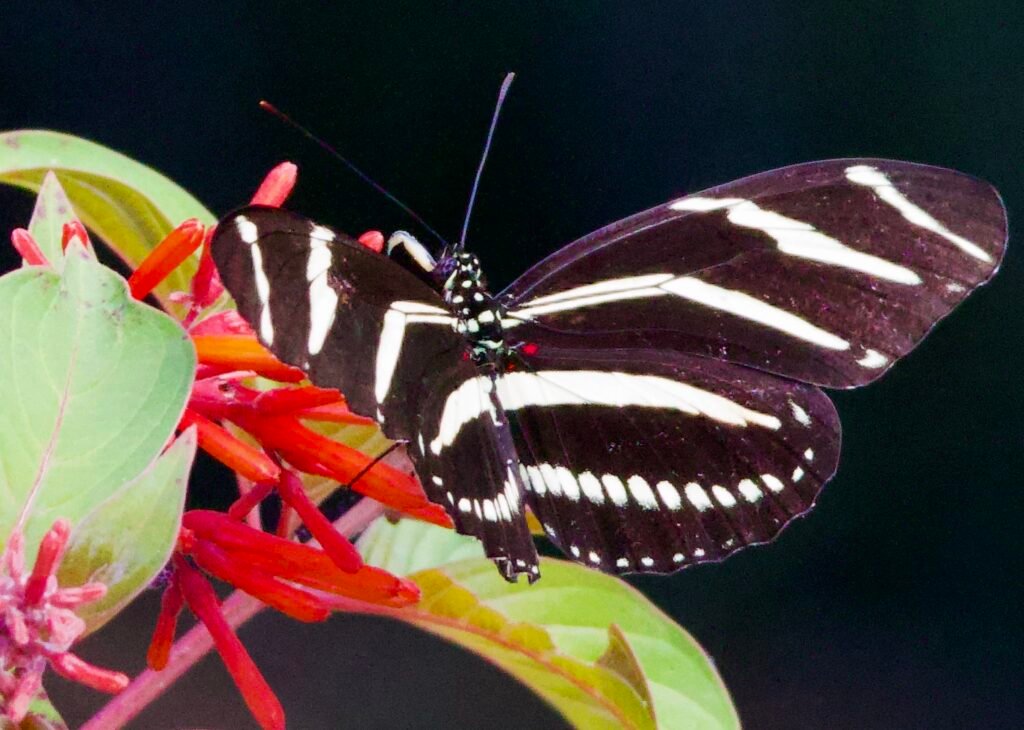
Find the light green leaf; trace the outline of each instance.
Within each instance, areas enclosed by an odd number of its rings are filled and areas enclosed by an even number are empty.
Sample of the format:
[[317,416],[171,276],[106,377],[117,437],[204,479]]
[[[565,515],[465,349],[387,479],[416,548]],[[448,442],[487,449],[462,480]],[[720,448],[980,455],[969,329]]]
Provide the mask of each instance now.
[[176,542],[185,500],[188,477],[195,454],[196,442],[194,429],[188,429],[148,469],[97,505],[75,527],[57,577],[60,586],[76,586],[95,581],[104,583],[109,591],[100,601],[81,605],[75,612],[86,621],[89,632],[94,631],[114,616],[148,585],[168,560]]
[[129,480],[141,473],[165,446],[182,412],[194,376],[195,350],[179,324],[161,312],[131,299],[123,279],[88,256],[75,242],[68,249],[63,274],[41,267],[27,267],[0,277],[0,499],[0,541],[5,541],[16,524],[24,530],[27,559],[31,565],[40,538],[58,517],[75,524]]
[[59,273],[63,268],[63,256],[62,240],[64,224],[76,220],[72,205],[54,173],[48,172],[44,178],[38,195],[29,226],[29,231],[48,261]]
[[[156,171],[106,147],[71,135],[42,130],[20,130],[0,134],[0,181],[38,192],[48,171],[53,170],[69,196],[79,219],[133,268],[176,226],[188,218],[197,218],[208,226],[215,221],[214,216],[182,188]],[[168,296],[173,291],[186,290],[198,263],[198,258],[192,258],[181,265],[154,292],[165,308],[169,307]]]
[[[727,691],[706,655],[692,638],[625,581],[568,562],[542,558],[540,580],[532,586],[523,581],[512,585],[501,578],[491,561],[480,557],[461,559],[469,553],[481,554],[476,541],[433,526],[406,520],[395,526],[378,519],[359,542],[367,562],[398,573],[434,566],[409,576],[420,585],[424,598],[417,606],[390,614],[466,647],[519,678],[578,727],[646,727],[656,718],[658,728],[705,730],[735,729],[740,725]],[[647,696],[653,701],[653,713],[643,711]]]
[[484,554],[480,542],[475,538],[459,534],[453,530],[433,529],[425,523],[405,519],[396,525],[379,518],[365,531],[358,541],[358,547],[366,562],[402,576],[470,558],[482,558]]

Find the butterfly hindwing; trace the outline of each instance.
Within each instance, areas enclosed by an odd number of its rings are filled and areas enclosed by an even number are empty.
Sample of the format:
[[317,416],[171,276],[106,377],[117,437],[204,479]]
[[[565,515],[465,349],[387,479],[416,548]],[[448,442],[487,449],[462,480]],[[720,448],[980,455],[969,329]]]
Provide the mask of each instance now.
[[688,564],[717,560],[745,546],[771,539],[793,518],[809,510],[822,486],[834,474],[839,454],[839,423],[831,402],[820,390],[736,365],[663,351],[540,351],[532,359],[533,370],[506,373],[497,388],[513,425],[528,502],[550,538],[572,557],[610,572],[670,572]]
[[[508,418],[498,398],[495,375],[482,374],[469,361],[459,361],[448,365],[445,372],[434,379],[431,392],[418,403],[418,434],[410,449],[420,478],[432,500],[447,507],[460,533],[477,536],[482,541],[485,554],[495,560],[502,573],[509,578],[524,572],[531,580],[539,573],[537,554],[525,517],[524,486],[517,466],[518,456]],[[479,414],[462,422],[462,416],[470,413]]]

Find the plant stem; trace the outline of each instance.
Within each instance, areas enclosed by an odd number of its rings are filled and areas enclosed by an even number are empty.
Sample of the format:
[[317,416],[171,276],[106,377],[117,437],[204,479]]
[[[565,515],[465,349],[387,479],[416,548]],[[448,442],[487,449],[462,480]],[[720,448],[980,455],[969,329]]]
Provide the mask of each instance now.
[[[212,647],[212,640],[204,625],[199,623],[173,644],[167,667],[158,672],[148,669],[137,676],[128,687],[109,702],[82,726],[80,730],[116,730],[131,721],[175,682],[181,676],[208,653]],[[383,513],[382,505],[365,497],[333,524],[338,532],[347,537],[360,533],[375,519]],[[221,605],[221,614],[234,630],[265,609],[265,605],[253,597],[236,590]],[[340,609],[350,603],[355,609],[361,602],[338,600],[335,605]]]

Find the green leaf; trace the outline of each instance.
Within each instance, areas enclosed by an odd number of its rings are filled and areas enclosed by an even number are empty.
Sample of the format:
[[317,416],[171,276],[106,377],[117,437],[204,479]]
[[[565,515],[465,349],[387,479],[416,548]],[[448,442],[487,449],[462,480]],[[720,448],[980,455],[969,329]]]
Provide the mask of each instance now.
[[[0,134],[0,181],[39,192],[47,172],[53,170],[66,191],[79,219],[133,268],[176,226],[188,218],[197,218],[208,226],[215,221],[214,216],[182,188],[156,171],[106,147],[71,135],[41,130],[20,130]],[[156,288],[154,293],[166,309],[169,305],[168,296],[173,291],[186,290],[198,263],[198,257],[184,263]]]
[[739,722],[727,691],[709,660],[691,636],[624,581],[565,561],[542,559],[540,580],[532,586],[525,582],[510,584],[500,577],[492,562],[479,556],[461,560],[469,553],[481,555],[478,542],[431,525],[405,520],[395,526],[378,519],[359,542],[367,562],[398,573],[416,570],[410,577],[422,587],[423,599],[417,606],[388,614],[455,642],[489,660],[524,682],[578,727],[651,727],[656,717],[658,728],[707,730],[739,727]]
[[194,376],[195,350],[180,325],[164,313],[130,299],[124,279],[92,259],[77,243],[71,243],[62,275],[44,267],[26,267],[0,277],[0,394],[0,540],[5,541],[16,524],[24,531],[27,558],[31,564],[40,538],[58,517],[68,519],[73,525],[150,464],[166,444],[182,412]]
[[41,185],[29,226],[29,231],[48,261],[58,272],[62,270],[64,257],[62,245],[63,225],[76,219],[72,205],[54,173],[48,171]]
[[74,529],[57,577],[60,586],[76,586],[95,581],[104,583],[108,589],[106,596],[99,601],[80,606],[75,613],[85,620],[89,631],[94,631],[114,616],[151,582],[168,560],[176,542],[185,501],[187,483],[196,448],[195,430],[190,429],[181,436],[143,473],[117,490],[85,516]]
[[[497,595],[483,596],[464,582],[464,575],[451,575],[450,569],[480,566],[497,576],[493,564],[484,559],[473,559],[437,569],[418,572],[411,576],[420,587],[423,595],[416,609],[395,613],[398,617],[471,650],[510,673],[540,695],[578,728],[627,728],[639,730],[652,730],[655,726],[652,709],[625,678],[591,658],[579,656],[556,645],[550,627],[535,621],[525,621]],[[607,624],[603,631],[607,643]]]

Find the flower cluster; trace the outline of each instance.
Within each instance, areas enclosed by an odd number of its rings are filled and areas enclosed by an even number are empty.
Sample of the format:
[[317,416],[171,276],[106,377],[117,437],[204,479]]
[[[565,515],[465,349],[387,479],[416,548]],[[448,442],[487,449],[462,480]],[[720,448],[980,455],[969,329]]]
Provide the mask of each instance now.
[[[223,616],[207,575],[223,580],[283,613],[302,621],[322,621],[337,604],[332,595],[393,607],[415,603],[420,595],[415,584],[364,564],[355,548],[324,516],[305,491],[299,472],[329,478],[406,515],[450,527],[451,520],[441,506],[430,503],[415,477],[324,436],[306,423],[368,424],[373,422],[350,412],[340,392],[307,385],[303,371],[279,361],[260,344],[247,324],[232,310],[204,316],[221,299],[224,290],[210,254],[211,228],[192,218],[177,226],[136,269],[127,282],[133,298],[144,299],[176,268],[203,247],[188,292],[175,293],[171,299],[186,311],[181,320],[195,346],[198,358],[197,376],[178,430],[195,427],[199,447],[237,473],[240,496],[226,514],[197,510],[185,513],[147,660],[152,670],[165,667],[170,656],[179,613],[185,605],[203,622],[256,720],[266,729],[285,726],[280,704]],[[296,181],[296,166],[283,162],[268,175],[251,202],[278,207],[287,197]],[[260,527],[258,504],[274,491],[284,505],[276,536]],[[48,265],[45,257],[27,230],[13,231],[12,243],[29,265]],[[98,670],[85,671],[65,653],[42,654],[58,672],[69,674],[68,665],[80,667],[78,679],[94,686]],[[63,245],[76,238],[84,245],[91,245],[84,227],[78,222],[64,226]],[[288,538],[299,520],[316,542],[304,545]],[[36,694],[38,684],[10,692],[0,686],[9,703]],[[366,247],[379,251],[384,240],[380,233],[371,231],[359,239]],[[91,601],[103,586],[88,586],[53,595],[82,595]],[[245,382],[256,376],[282,383],[277,387],[260,391]],[[124,686],[111,680],[101,688],[116,690]]]
[[98,600],[106,595],[106,586],[100,583],[89,583],[80,587],[59,588],[55,575],[70,536],[70,524],[58,519],[41,540],[33,570],[25,573],[23,535],[17,528],[9,537],[3,557],[3,575],[0,579],[0,616],[5,630],[0,635],[0,694],[3,698],[3,718],[14,723],[20,723],[28,712],[30,704],[41,691],[43,672],[48,665],[64,677],[104,692],[115,693],[127,686],[129,680],[124,674],[95,667],[68,651],[85,629],[85,623],[73,610],[80,605]]

